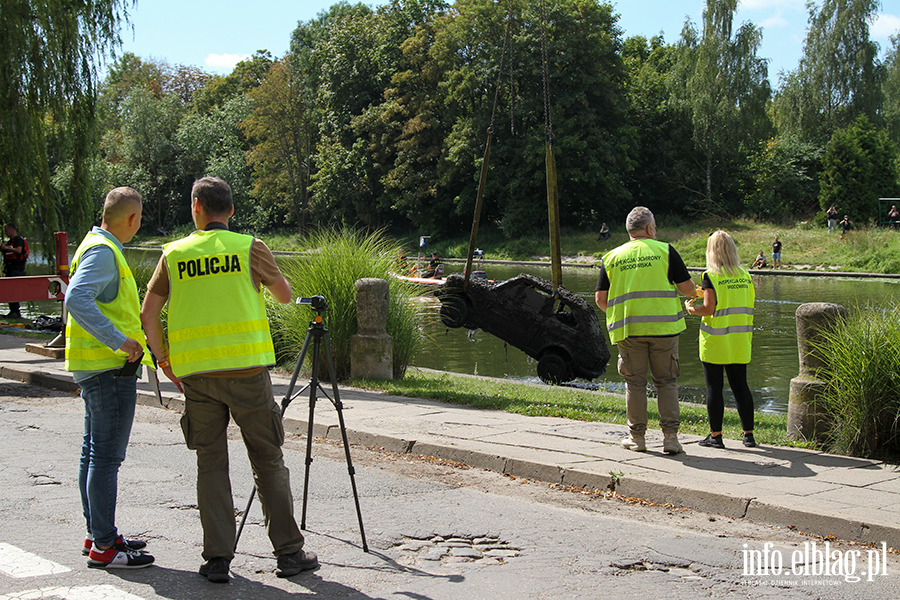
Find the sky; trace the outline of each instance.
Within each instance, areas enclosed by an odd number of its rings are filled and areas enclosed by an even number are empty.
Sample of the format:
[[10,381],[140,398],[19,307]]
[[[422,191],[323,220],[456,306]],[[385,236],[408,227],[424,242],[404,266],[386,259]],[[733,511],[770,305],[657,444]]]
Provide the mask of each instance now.
[[[288,51],[291,34],[299,22],[307,22],[334,4],[337,0],[259,0],[237,3],[233,9],[223,8],[229,4],[207,0],[138,0],[138,5],[129,12],[133,28],[123,31],[123,51],[131,52],[143,58],[199,67],[208,72],[224,75],[230,73],[236,63],[262,49],[268,50],[277,59]],[[779,72],[795,69],[801,56],[808,15],[804,0],[741,0],[735,20],[735,29],[747,20],[763,28],[763,40],[759,55],[769,60],[769,79],[777,88]],[[642,35],[649,37],[662,33],[667,44],[676,42],[687,17],[699,27],[705,0],[611,0],[625,36]],[[881,58],[889,45],[889,35],[900,33],[900,0],[882,0],[882,10],[875,22],[870,25],[870,37],[881,45]],[[386,3],[379,0],[371,2],[363,0],[365,4],[376,6]]]

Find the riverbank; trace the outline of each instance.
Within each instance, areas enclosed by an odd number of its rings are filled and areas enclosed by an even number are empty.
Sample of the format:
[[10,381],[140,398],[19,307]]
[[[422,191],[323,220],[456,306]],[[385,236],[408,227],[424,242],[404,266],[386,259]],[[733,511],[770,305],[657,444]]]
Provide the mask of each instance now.
[[[776,234],[782,243],[783,269],[760,270],[767,273],[780,274],[798,273],[816,276],[862,276],[866,274],[894,275],[900,272],[900,232],[884,227],[859,227],[852,230],[842,242],[838,233],[828,233],[827,228],[817,227],[805,221],[789,227],[746,220],[723,222],[700,221],[683,224],[662,221],[658,221],[657,238],[674,245],[690,268],[700,269],[704,268],[706,240],[710,232],[720,228],[729,231],[736,241],[741,261],[749,266],[761,250],[771,263],[771,248]],[[484,226],[479,232],[477,247],[485,252],[486,260],[506,260],[524,264],[549,262],[549,239],[545,233],[509,241],[499,232]],[[598,240],[595,231],[562,230],[560,245],[565,266],[576,268],[593,268],[605,253],[629,240],[623,226],[611,224],[611,237],[606,240]],[[460,232],[459,236],[443,239],[433,235],[425,253],[435,252],[444,260],[465,259],[469,244],[468,232]],[[401,237],[413,258],[418,252],[418,236]]]

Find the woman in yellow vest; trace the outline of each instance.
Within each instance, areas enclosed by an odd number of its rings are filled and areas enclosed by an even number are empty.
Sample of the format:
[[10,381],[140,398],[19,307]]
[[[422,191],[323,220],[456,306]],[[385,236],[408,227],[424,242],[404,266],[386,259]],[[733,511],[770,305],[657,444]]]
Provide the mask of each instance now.
[[749,274],[740,264],[734,240],[728,233],[718,230],[709,236],[706,249],[707,268],[702,277],[703,303],[694,307],[692,298],[685,301],[686,312],[702,316],[699,347],[707,388],[707,406],[711,432],[699,445],[708,447],[723,448],[722,431],[724,412],[724,377],[727,373],[743,429],[743,446],[755,447],[754,430],[754,403],[747,379],[747,365],[750,361],[755,290]]

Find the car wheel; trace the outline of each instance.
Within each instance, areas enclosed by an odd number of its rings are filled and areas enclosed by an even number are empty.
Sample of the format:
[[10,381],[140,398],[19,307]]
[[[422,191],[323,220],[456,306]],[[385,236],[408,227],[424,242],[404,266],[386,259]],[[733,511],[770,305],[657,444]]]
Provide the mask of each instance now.
[[559,384],[569,380],[569,369],[567,361],[556,352],[550,351],[545,354],[539,359],[537,367],[537,372],[540,379],[546,383],[551,384]]
[[465,323],[469,315],[468,306],[464,298],[457,296],[448,296],[441,299],[441,305],[439,313],[441,321],[446,327],[457,328],[462,327]]

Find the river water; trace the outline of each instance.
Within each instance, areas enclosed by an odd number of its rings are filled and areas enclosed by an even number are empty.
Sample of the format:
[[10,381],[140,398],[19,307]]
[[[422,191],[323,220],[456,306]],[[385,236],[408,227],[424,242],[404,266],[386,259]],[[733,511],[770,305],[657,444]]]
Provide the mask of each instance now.
[[[836,277],[809,277],[754,275],[753,279],[756,292],[752,361],[748,369],[748,378],[758,411],[786,413],[790,381],[799,371],[795,315],[798,305],[808,302],[833,302],[850,308],[859,305],[889,306],[900,297],[900,279],[863,279]],[[438,302],[434,299],[429,305],[429,316],[423,330],[428,338],[425,349],[412,361],[415,366],[522,381],[539,382],[536,372],[536,362],[521,351],[480,330],[471,333],[464,329],[449,329],[441,324],[437,316]],[[701,404],[705,397],[705,383],[698,349],[699,317],[687,317],[687,331],[680,336],[680,394]],[[563,286],[585,298],[595,309],[594,296],[598,274],[597,269],[569,268],[563,270]],[[486,269],[490,278],[500,281],[525,272],[547,279],[551,278],[549,268],[527,266],[489,265]],[[605,389],[623,392],[623,379],[617,374],[615,346],[611,346],[611,359],[605,376],[593,382]],[[601,328],[605,328],[605,315],[597,308]],[[457,265],[448,265],[448,273],[462,268]],[[700,273],[692,273],[693,280],[699,284]]]
[[[888,307],[900,298],[900,279],[884,279],[753,275],[756,292],[752,361],[747,371],[757,410],[784,413],[787,409],[790,380],[798,375],[799,368],[795,315],[798,305],[808,302],[833,302],[851,308],[858,305]],[[428,317],[423,324],[426,346],[413,360],[412,365],[454,372],[540,383],[536,373],[536,362],[521,351],[480,330],[450,329],[442,325],[437,315],[440,302],[433,298],[425,302]],[[698,352],[699,317],[687,317],[687,331],[680,336],[680,394],[687,399],[704,403],[705,383]],[[594,304],[594,292],[599,271],[588,268],[565,268],[563,272],[563,286],[586,299],[597,311],[601,326],[605,327],[605,315]],[[489,277],[499,282],[525,272],[550,280],[550,267],[503,265],[486,266]],[[616,346],[610,346],[611,358],[605,376],[592,382],[601,388],[624,393],[623,381],[616,371]],[[59,301],[22,302],[23,317],[34,318],[42,314],[59,316],[61,311]],[[125,250],[129,263],[135,267],[152,270],[158,257],[159,250]],[[28,275],[51,273],[51,267],[29,260]],[[462,264],[447,264],[447,273],[462,270]],[[36,243],[31,249],[33,257],[41,251]],[[696,284],[701,280],[697,272],[691,274]],[[726,388],[727,402],[733,402]]]

